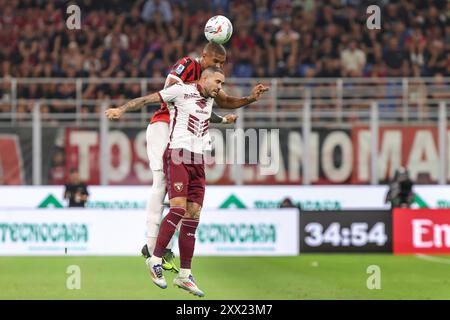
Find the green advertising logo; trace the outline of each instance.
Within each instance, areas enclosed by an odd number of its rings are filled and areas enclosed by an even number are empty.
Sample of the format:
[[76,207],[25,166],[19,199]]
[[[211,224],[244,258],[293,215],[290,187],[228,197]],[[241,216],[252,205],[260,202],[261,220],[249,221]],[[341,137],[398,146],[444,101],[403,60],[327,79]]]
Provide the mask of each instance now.
[[246,207],[243,202],[239,199],[233,194],[232,194],[221,204],[219,208],[224,209],[232,207],[235,207],[239,209],[245,209]]
[[274,224],[246,224],[242,223],[240,224],[208,224],[199,226],[197,234],[197,239],[202,243],[261,243],[275,243],[277,235],[276,232],[276,228]]
[[63,208],[63,205],[51,194],[50,193],[38,206],[38,208],[46,208],[50,207],[59,208]]
[[[307,200],[303,201],[295,201],[295,204],[303,210],[341,210],[342,206],[340,202],[336,200]],[[234,194],[232,194],[218,207],[221,209],[226,209],[232,207],[243,209],[247,208],[245,204]],[[272,209],[279,208],[282,200],[254,200],[254,208],[261,209]]]
[[[88,201],[85,207],[92,209],[146,209],[146,201],[100,201]],[[52,194],[49,194],[38,206],[38,208],[64,208],[63,204]]]
[[86,204],[86,208],[97,209],[145,209],[146,207],[146,201],[139,201],[141,202],[135,201],[88,201]]
[[417,194],[414,194],[414,199],[413,203],[416,203],[419,207],[420,208],[430,208],[430,206],[423,200],[424,199]]
[[7,242],[29,242],[33,243],[40,242],[47,243],[45,242],[53,243],[62,242],[66,243],[68,242],[77,243],[82,242],[87,243],[89,236],[88,226],[85,224],[79,224],[73,223],[69,224],[61,223],[0,223],[0,242],[4,243]]

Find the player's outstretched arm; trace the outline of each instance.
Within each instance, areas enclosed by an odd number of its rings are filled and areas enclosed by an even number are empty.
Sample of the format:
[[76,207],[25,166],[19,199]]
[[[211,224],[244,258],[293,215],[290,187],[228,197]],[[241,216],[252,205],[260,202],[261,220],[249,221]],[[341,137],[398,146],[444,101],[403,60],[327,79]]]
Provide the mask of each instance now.
[[125,112],[138,110],[147,104],[158,103],[161,101],[158,93],[154,93],[145,96],[134,99],[123,105],[119,107],[115,108],[110,108],[105,111],[105,113],[109,120],[118,119],[122,116]]
[[213,112],[211,113],[210,122],[212,123],[216,123],[231,124],[236,122],[237,118],[237,116],[233,114],[228,114],[223,117],[220,116]]
[[270,89],[261,84],[258,84],[253,88],[250,96],[240,98],[229,96],[222,90],[220,90],[218,95],[215,99],[215,101],[220,108],[229,109],[235,109],[252,103],[259,100],[263,94]]

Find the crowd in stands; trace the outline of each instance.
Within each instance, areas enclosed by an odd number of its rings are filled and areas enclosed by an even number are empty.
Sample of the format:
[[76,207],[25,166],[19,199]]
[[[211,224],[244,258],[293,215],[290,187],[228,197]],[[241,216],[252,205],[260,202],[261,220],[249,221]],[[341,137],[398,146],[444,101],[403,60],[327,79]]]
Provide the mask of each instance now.
[[[121,78],[130,77],[163,78],[176,60],[185,55],[198,56],[206,42],[203,32],[205,23],[209,17],[219,14],[227,16],[233,22],[234,32],[232,38],[225,46],[227,51],[226,75],[230,77],[443,77],[450,76],[450,0],[399,0],[395,1],[337,0],[247,0],[79,0],[75,2],[38,0],[0,0],[0,102],[11,96],[9,77],[104,77]],[[17,95],[22,98],[76,98],[76,84],[36,84],[18,87]],[[141,87],[137,83],[125,85],[85,85],[82,90],[83,99],[132,98],[140,95]],[[71,30],[66,27],[67,7],[75,3],[81,8],[81,30]],[[369,16],[366,12],[367,6],[377,4],[381,7],[381,29],[368,29],[366,23]],[[74,106],[51,104],[42,108],[48,112],[73,112]],[[17,112],[29,111],[30,106],[18,103]],[[8,103],[0,103],[0,111],[9,111],[12,106]],[[83,112],[92,112],[95,106],[83,106]]]

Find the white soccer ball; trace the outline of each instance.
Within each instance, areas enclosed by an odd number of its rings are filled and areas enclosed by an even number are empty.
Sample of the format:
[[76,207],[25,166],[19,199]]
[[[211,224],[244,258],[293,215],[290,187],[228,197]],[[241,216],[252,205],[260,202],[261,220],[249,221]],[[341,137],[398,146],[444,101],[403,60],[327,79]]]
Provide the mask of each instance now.
[[230,21],[227,17],[221,15],[217,15],[210,18],[207,22],[205,26],[204,33],[208,41],[214,42],[219,44],[223,44],[227,42],[231,37],[233,31],[233,27]]

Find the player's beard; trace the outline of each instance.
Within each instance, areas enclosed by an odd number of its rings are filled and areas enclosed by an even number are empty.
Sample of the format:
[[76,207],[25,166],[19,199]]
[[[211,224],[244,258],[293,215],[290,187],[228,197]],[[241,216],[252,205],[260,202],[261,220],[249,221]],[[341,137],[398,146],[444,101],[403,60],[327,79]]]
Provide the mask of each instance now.
[[214,98],[216,98],[218,96],[219,90],[215,91],[217,90],[213,90],[209,95],[209,97]]

